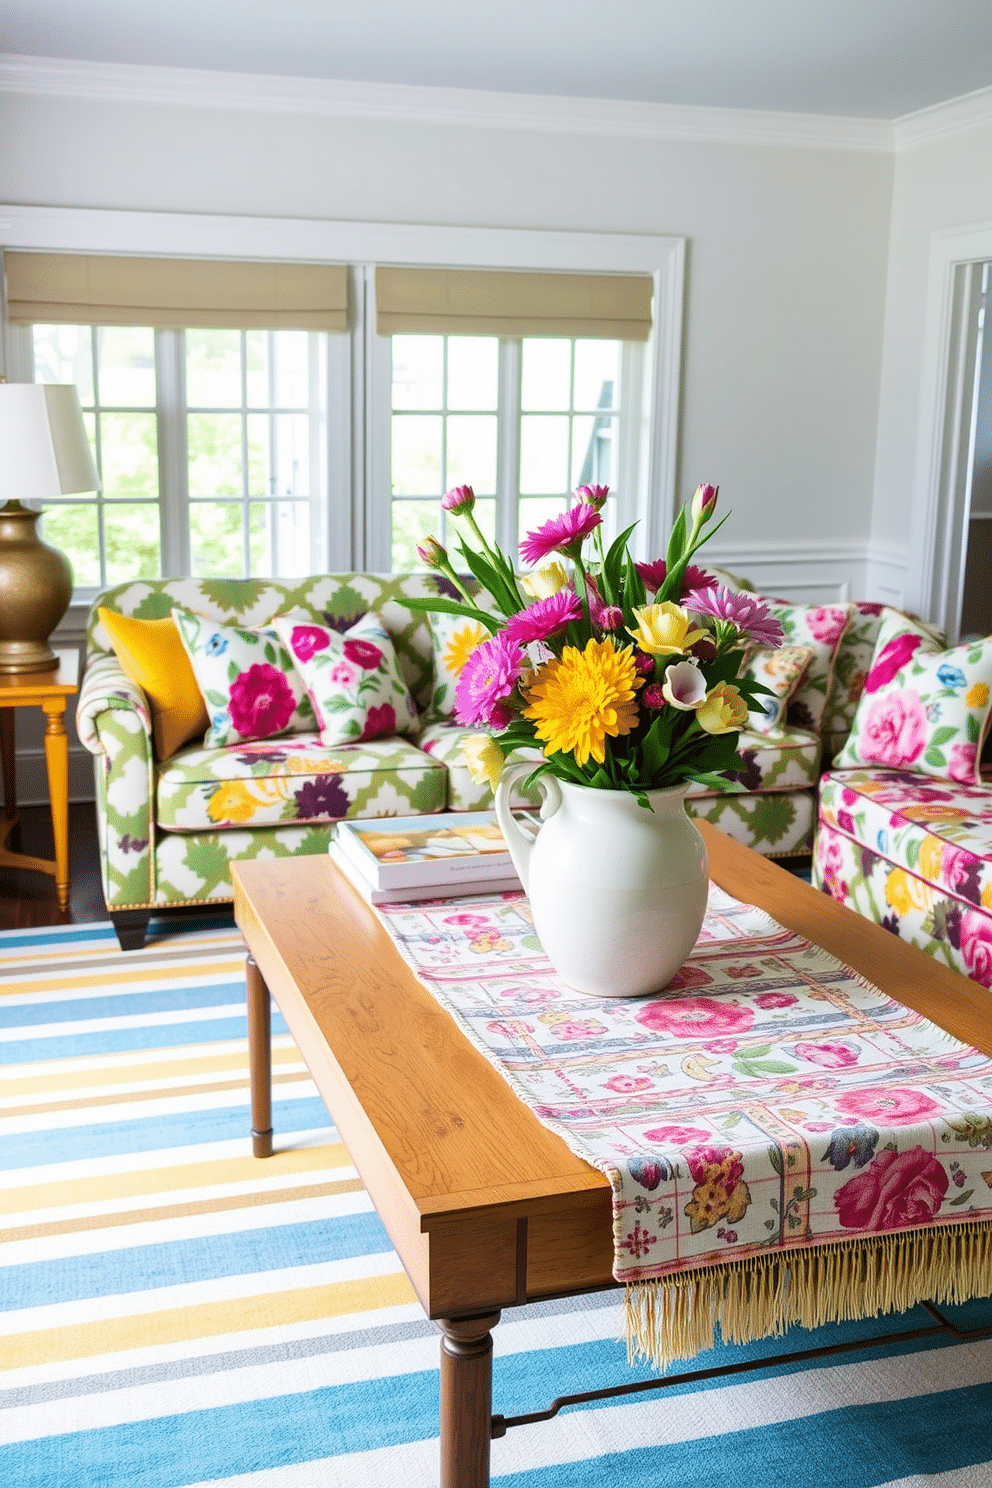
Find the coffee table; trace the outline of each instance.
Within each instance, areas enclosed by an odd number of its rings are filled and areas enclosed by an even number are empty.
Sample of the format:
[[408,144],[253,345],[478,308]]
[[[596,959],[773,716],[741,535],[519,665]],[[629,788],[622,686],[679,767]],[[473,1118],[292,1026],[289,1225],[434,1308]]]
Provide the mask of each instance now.
[[[270,993],[275,999],[428,1316],[441,1328],[441,1488],[487,1488],[493,1427],[491,1393],[492,1331],[505,1307],[613,1286],[612,1193],[606,1176],[577,1157],[524,1106],[404,963],[376,915],[325,857],[232,864],[235,917],[248,947],[247,978],[253,1138],[256,1157],[271,1154]],[[701,821],[712,880],[830,952],[882,989],[964,1041],[992,1056],[988,993]]]

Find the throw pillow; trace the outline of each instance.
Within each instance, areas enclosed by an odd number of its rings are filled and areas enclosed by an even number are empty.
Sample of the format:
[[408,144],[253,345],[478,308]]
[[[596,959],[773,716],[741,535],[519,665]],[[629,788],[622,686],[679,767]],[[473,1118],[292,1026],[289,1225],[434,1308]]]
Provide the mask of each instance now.
[[787,704],[786,715],[787,725],[818,732],[827,707],[832,683],[834,662],[839,642],[854,611],[853,604],[847,603],[822,606],[800,605],[772,601],[767,604],[770,611],[782,624],[785,644],[810,647],[814,654],[804,678]]
[[206,732],[210,722],[197,681],[173,618],[142,620],[101,607],[98,612],[101,623],[125,673],[146,695],[151,713],[155,756],[160,761],[168,759],[184,744]]
[[452,717],[454,713],[456,684],[461,671],[472,650],[482,641],[489,638],[491,633],[479,622],[468,617],[438,612],[429,616],[432,638],[435,684],[430,710],[431,718],[438,719]]
[[749,648],[742,673],[771,690],[760,694],[755,708],[749,712],[748,726],[751,730],[764,733],[770,732],[782,723],[789,700],[801,684],[814,658],[812,647],[784,645],[778,648],[766,647]]
[[176,605],[171,612],[208,711],[210,727],[204,739],[204,747],[218,747],[315,729],[314,714],[303,682],[273,625],[256,629],[220,624]]
[[419,725],[416,707],[400,671],[394,647],[380,617],[371,611],[342,634],[313,622],[277,617],[274,623],[306,685],[320,733],[320,742],[327,747],[416,731]]
[[[846,741],[874,654],[883,615],[886,611],[898,613],[879,603],[856,601],[851,619],[843,634],[835,656],[834,675],[827,708],[822,725],[825,763],[835,759]],[[903,618],[907,629],[917,628],[932,635],[938,649],[946,647],[946,633],[929,626],[914,616],[906,614]]]
[[968,642],[941,652],[928,629],[908,620],[897,611],[886,610],[849,738],[835,761],[836,766],[882,765],[970,785],[979,781],[979,756],[989,726],[992,691],[992,637]]

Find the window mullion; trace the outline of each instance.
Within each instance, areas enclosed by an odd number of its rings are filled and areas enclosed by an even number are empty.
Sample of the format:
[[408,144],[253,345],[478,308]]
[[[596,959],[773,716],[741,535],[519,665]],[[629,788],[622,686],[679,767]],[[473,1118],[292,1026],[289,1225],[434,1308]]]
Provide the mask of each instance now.
[[495,535],[498,546],[507,554],[515,554],[518,545],[521,394],[521,340],[501,337],[499,348],[498,412],[497,421],[497,482]]
[[156,395],[162,571],[164,575],[181,575],[190,573],[189,494],[185,382],[185,344],[183,331],[158,329],[155,334]]

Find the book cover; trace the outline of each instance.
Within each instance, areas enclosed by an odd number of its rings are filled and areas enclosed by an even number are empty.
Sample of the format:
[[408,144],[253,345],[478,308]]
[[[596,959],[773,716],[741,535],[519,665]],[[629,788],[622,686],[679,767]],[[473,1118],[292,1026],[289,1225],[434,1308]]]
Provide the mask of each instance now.
[[341,851],[337,843],[332,840],[328,849],[328,857],[366,901],[373,905],[382,903],[415,902],[431,899],[493,894],[517,891],[521,890],[520,880],[515,873],[485,881],[467,880],[448,882],[440,886],[436,884],[408,886],[404,888],[385,889],[374,886],[362,873],[351,859]]
[[[340,850],[375,888],[395,890],[424,885],[441,887],[460,882],[483,882],[516,875],[512,860],[492,810],[413,817],[365,819],[339,822],[333,839]],[[526,829],[529,819],[536,832],[539,820],[535,813],[523,812],[518,818]]]

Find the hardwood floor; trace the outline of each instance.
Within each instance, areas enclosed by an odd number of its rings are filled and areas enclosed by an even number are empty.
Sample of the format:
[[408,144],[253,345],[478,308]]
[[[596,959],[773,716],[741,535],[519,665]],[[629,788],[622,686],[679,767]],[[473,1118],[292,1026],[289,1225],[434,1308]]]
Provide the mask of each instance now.
[[[44,874],[0,866],[0,930],[105,920],[109,918],[104,902],[101,884],[94,804],[70,803],[70,904],[65,912],[58,910],[53,879]],[[20,808],[20,841],[15,834],[9,845],[17,850],[48,858],[53,856],[50,812],[48,806],[29,806]]]

